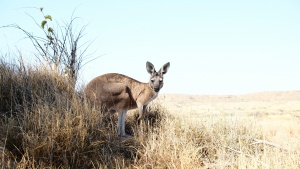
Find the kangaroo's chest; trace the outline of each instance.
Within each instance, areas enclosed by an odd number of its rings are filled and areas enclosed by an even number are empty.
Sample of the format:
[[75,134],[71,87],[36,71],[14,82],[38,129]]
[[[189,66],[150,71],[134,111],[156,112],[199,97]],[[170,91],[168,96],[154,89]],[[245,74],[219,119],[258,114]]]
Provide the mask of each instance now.
[[158,93],[154,93],[151,95],[150,96],[148,99],[147,98],[144,104],[145,105],[147,105],[152,101],[158,96]]

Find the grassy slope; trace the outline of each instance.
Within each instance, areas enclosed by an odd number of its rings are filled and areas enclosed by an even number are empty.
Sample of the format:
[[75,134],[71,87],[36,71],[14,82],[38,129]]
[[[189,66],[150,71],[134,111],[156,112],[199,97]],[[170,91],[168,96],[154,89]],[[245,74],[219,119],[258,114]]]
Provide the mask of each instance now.
[[[43,68],[33,68],[20,69],[16,66],[1,62],[0,67],[1,80],[0,89],[0,165],[3,169],[7,167],[18,168],[146,168],[300,168],[299,142],[300,138],[300,125],[298,116],[293,116],[286,121],[282,120],[276,121],[266,121],[262,120],[266,115],[270,115],[269,109],[262,109],[260,113],[256,111],[265,105],[272,107],[268,102],[226,102],[211,100],[200,102],[195,99],[194,104],[180,102],[180,107],[165,103],[163,100],[154,103],[147,111],[143,124],[136,124],[136,111],[129,113],[126,124],[126,131],[132,134],[133,138],[121,138],[116,136],[116,116],[106,116],[87,105],[78,92],[74,92],[66,78]],[[280,144],[281,148],[261,143],[252,144],[255,139],[265,140],[275,143]],[[280,107],[281,111],[272,111],[272,115],[283,115],[286,110],[290,111],[291,102],[289,109]],[[252,110],[251,104],[255,107],[256,103],[260,105]],[[294,115],[300,113],[295,108]]]

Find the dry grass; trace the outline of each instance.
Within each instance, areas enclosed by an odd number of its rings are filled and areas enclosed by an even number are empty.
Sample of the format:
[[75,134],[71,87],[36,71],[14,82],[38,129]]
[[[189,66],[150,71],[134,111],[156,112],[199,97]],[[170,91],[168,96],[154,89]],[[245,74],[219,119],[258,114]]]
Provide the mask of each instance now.
[[[257,104],[238,104],[234,102],[195,102],[201,106],[184,104],[180,108],[171,106],[161,101],[161,103],[154,102],[147,111],[143,123],[137,125],[136,120],[137,115],[135,111],[129,113],[126,123],[126,131],[134,136],[127,138],[119,138],[116,133],[116,115],[107,116],[89,106],[81,96],[80,92],[76,92],[69,84],[65,77],[41,67],[35,68],[25,68],[1,62],[0,67],[1,82],[0,87],[0,168],[300,168],[300,125],[299,112],[291,108],[287,109],[278,105],[270,105],[266,102],[257,102]],[[255,139],[266,140],[279,145],[279,147],[263,143],[254,143]],[[293,102],[283,102],[288,105],[299,105]],[[287,116],[286,111],[293,114]],[[267,106],[266,110],[261,108]]]
[[[167,106],[172,113],[190,126],[196,126],[206,133],[206,138],[214,140],[205,145],[214,149],[213,155],[205,158],[205,167],[212,168],[300,168],[300,162],[300,92],[270,92],[238,96],[192,96],[168,95],[159,98],[161,103]],[[256,142],[255,139],[264,140],[263,142]]]
[[1,165],[5,167],[9,166],[19,168],[88,168],[111,167],[121,165],[129,165],[136,151],[134,147],[137,145],[136,140],[129,141],[124,144],[121,143],[115,132],[114,121],[109,121],[103,122],[104,116],[86,104],[79,93],[75,92],[68,84],[67,79],[54,72],[50,72],[44,68],[20,70],[13,65],[1,64],[1,102],[1,121],[0,125],[1,131],[1,137],[2,159]]

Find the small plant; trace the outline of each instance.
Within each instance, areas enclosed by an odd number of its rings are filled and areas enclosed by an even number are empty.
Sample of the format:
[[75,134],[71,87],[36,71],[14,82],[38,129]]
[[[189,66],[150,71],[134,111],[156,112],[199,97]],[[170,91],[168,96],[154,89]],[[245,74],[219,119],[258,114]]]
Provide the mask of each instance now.
[[25,35],[32,43],[36,50],[35,55],[38,59],[46,62],[50,69],[54,70],[68,77],[71,84],[75,86],[80,68],[87,63],[97,58],[98,57],[90,57],[90,55],[86,53],[90,46],[93,41],[81,43],[81,39],[84,37],[84,33],[86,25],[81,27],[78,32],[74,25],[75,21],[80,18],[72,16],[70,22],[63,23],[63,26],[57,23],[57,27],[55,30],[50,24],[53,20],[52,16],[48,14],[44,14],[44,8],[39,8],[40,11],[43,17],[42,21],[39,24],[34,18],[29,15],[42,32],[42,36],[37,36],[24,29],[18,25],[14,24],[1,27],[4,28],[14,28],[22,31]]

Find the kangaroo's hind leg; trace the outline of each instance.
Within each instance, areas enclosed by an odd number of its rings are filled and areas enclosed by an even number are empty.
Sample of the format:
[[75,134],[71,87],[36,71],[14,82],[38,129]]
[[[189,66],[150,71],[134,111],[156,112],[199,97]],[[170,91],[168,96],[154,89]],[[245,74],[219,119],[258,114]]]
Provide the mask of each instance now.
[[118,114],[118,126],[117,124],[118,131],[118,135],[123,137],[130,136],[126,134],[125,129],[125,124],[127,111],[119,111]]

